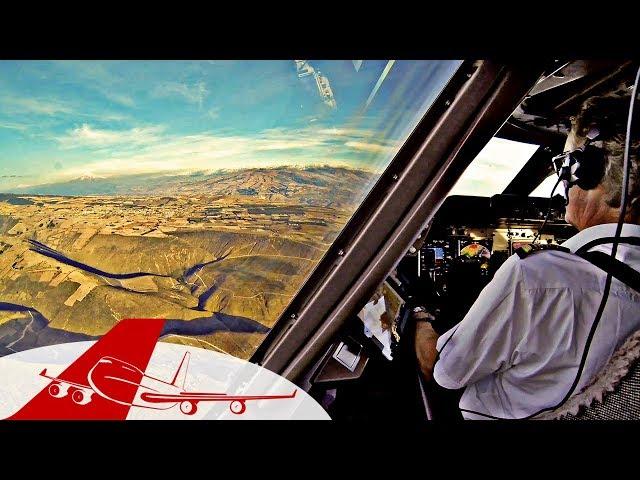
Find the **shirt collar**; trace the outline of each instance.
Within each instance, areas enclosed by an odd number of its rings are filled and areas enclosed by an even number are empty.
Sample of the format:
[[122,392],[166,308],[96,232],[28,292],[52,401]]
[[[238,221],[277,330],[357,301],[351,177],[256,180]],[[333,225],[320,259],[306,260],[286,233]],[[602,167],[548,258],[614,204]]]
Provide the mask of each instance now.
[[[617,225],[616,223],[609,223],[605,224],[601,224],[586,228],[564,242],[561,246],[568,248],[572,252],[574,252],[587,243],[597,239],[608,237],[614,237]],[[640,225],[634,224],[628,224],[623,224],[621,236],[631,236],[640,237]]]

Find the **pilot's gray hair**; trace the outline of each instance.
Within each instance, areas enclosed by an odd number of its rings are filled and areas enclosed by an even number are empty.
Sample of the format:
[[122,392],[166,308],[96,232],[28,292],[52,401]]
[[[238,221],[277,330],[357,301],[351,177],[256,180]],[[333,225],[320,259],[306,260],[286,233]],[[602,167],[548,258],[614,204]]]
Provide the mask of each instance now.
[[[605,202],[612,208],[620,208],[623,175],[624,149],[630,97],[630,91],[624,83],[619,89],[607,95],[599,97],[592,97],[583,102],[579,111],[572,119],[572,131],[576,136],[585,137],[591,128],[595,126],[600,130],[600,134],[593,144],[600,147],[604,150],[606,160],[604,174],[601,184],[605,193]],[[636,105],[635,110],[629,155],[631,166],[629,185],[629,197],[628,202],[629,208],[634,216],[640,215],[640,165],[638,161],[638,149],[640,145],[640,105]]]

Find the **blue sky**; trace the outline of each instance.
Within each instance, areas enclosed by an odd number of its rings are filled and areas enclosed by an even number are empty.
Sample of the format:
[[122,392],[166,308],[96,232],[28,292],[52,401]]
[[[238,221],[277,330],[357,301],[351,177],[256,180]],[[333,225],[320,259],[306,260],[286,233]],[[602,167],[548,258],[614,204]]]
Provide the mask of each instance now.
[[[0,61],[0,192],[24,186],[65,181],[85,175],[104,177],[140,173],[178,173],[199,170],[283,165],[336,164],[381,171],[456,68],[459,62],[366,60],[358,69],[351,60],[329,61],[309,60],[309,65],[328,78],[337,107],[332,108],[324,103],[312,75],[298,78],[295,61],[91,61]],[[388,73],[371,99],[372,93],[386,66]]]

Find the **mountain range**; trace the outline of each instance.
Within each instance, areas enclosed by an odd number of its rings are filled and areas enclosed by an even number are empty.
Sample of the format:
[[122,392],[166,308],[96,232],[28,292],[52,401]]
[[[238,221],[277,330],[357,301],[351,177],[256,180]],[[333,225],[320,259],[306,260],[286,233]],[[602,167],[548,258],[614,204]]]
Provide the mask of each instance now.
[[366,193],[377,179],[377,175],[371,172],[351,168],[322,165],[323,166],[257,168],[234,170],[223,170],[212,172],[196,172],[182,175],[150,174],[125,175],[114,177],[97,177],[85,176],[69,181],[32,186],[15,189],[12,193],[16,194],[65,196],[116,195],[212,195],[250,197],[276,201],[295,201],[302,204],[329,206],[350,205],[362,196],[357,193]]

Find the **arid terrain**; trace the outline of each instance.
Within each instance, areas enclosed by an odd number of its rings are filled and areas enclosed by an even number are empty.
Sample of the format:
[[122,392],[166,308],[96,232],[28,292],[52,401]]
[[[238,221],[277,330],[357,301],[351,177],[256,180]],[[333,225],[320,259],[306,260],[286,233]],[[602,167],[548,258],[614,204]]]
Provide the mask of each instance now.
[[70,182],[24,188],[11,194],[0,194],[0,355],[47,344],[95,338],[107,332],[119,319],[149,317],[168,319],[162,339],[220,350],[245,359],[251,355],[340,231],[376,177],[368,172],[335,167],[290,168],[283,167],[168,176],[134,176],[107,179],[85,178]]

